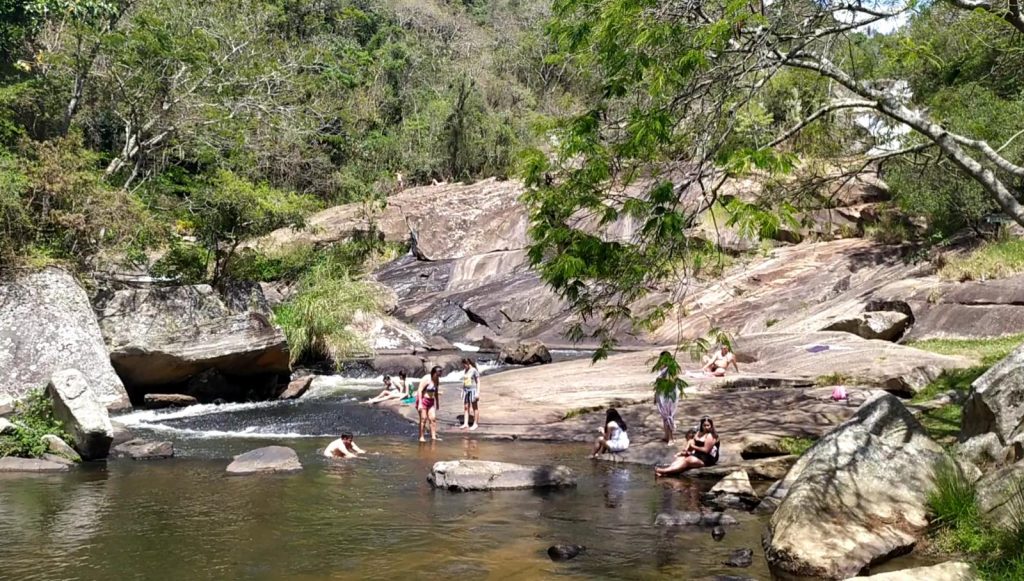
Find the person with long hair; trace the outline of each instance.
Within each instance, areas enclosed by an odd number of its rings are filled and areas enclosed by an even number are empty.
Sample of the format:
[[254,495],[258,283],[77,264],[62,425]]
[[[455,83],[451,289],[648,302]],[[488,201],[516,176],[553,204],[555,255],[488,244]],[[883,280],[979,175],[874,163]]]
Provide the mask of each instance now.
[[417,393],[417,407],[419,418],[419,442],[426,442],[425,435],[425,429],[429,422],[429,428],[431,435],[431,439],[437,441],[441,439],[437,435],[437,425],[436,414],[439,408],[439,398],[440,392],[439,387],[442,370],[441,366],[434,366],[420,381]]
[[700,419],[700,424],[696,434],[687,444],[685,449],[676,454],[676,458],[667,467],[655,467],[656,476],[663,476],[681,473],[687,470],[709,466],[717,464],[719,456],[720,441],[712,417],[705,416]]
[[[669,392],[659,388],[659,384],[664,383],[664,380],[668,379],[669,367],[662,367],[655,382],[655,400],[656,406],[661,417],[664,433],[663,441],[670,445],[674,444],[675,416],[679,398],[681,394],[678,386],[673,386]],[[659,357],[659,361],[663,361],[671,359],[672,355],[667,351],[662,351]]]
[[[476,430],[479,426],[479,409],[478,404],[479,400],[480,378],[480,373],[474,361],[469,358],[463,358],[461,362],[463,366],[463,385],[464,419],[461,429]],[[473,420],[472,426],[469,425],[471,409]]]
[[627,432],[628,428],[626,423],[615,408],[609,408],[606,413],[605,423],[602,432],[602,436],[597,438],[595,447],[593,453],[593,458],[604,452],[618,453],[626,450],[629,445],[629,440]]
[[384,374],[383,379],[384,388],[382,392],[367,401],[367,403],[374,404],[393,399],[402,399],[404,396],[403,390],[397,386],[393,384],[390,376]]

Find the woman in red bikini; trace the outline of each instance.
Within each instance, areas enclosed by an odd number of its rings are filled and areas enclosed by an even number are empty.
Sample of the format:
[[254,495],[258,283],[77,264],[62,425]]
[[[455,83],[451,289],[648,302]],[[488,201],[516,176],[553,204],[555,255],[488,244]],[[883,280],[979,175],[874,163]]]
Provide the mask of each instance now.
[[417,393],[417,407],[419,418],[419,442],[426,442],[425,435],[425,428],[428,421],[432,440],[440,440],[436,434],[436,414],[439,407],[439,387],[442,368],[435,365],[431,370],[429,375],[424,376],[420,381]]

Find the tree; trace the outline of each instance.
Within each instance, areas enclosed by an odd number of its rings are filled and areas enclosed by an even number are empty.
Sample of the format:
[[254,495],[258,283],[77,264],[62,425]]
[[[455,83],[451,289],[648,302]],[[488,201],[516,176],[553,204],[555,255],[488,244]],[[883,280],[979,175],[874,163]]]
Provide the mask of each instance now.
[[[911,135],[900,144],[874,143],[860,150],[840,133],[821,136],[838,142],[847,164],[858,167],[935,151],[1012,219],[1024,225],[1024,208],[1018,199],[1024,169],[1019,160],[967,127],[955,132],[918,103],[901,74],[900,60],[928,53],[926,48],[901,32],[890,44],[871,38],[866,29],[899,18],[929,18],[933,12],[913,1],[779,0],[771,3],[743,0],[668,0],[556,0],[550,30],[565,55],[594,76],[598,86],[581,113],[565,119],[556,132],[554,158],[538,150],[526,154],[525,165],[533,242],[530,255],[545,281],[569,301],[607,347],[612,342],[610,329],[624,321],[649,325],[663,318],[673,301],[634,312],[639,301],[672,276],[684,283],[694,272],[706,247],[687,233],[699,215],[720,201],[721,188],[728,177],[758,171],[776,174],[791,172],[797,164],[795,139],[818,127],[850,127],[848,112],[869,112],[885,122],[906,128]],[[978,9],[988,16],[988,32],[1019,50],[1022,27],[1018,4],[950,0],[957,9]],[[732,221],[756,219],[771,228],[786,205],[746,204],[731,200]],[[625,216],[640,224],[630,240],[611,239],[605,227]],[[807,81],[779,108],[778,84],[797,73]],[[765,113],[785,110],[788,121]]]

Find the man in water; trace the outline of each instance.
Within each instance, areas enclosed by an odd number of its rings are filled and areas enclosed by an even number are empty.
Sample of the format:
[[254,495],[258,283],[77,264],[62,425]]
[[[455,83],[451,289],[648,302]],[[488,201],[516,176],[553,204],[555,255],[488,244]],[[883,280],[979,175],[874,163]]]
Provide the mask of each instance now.
[[325,449],[323,453],[325,457],[356,458],[360,454],[367,453],[355,444],[351,433],[343,433],[341,437],[331,442]]

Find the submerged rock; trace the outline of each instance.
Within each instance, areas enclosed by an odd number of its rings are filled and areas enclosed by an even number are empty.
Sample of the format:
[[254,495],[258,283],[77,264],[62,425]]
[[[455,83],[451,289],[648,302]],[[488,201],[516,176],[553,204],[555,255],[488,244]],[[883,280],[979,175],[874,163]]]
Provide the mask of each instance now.
[[9,472],[67,472],[70,468],[68,464],[41,459],[32,459],[13,457],[0,457],[0,473]]
[[1024,345],[1022,345],[975,380],[963,408],[961,439],[966,440],[975,436],[991,432],[997,435],[1001,443],[1007,444],[1019,439],[1024,439],[1024,429],[1019,421],[1024,414]]
[[728,514],[721,512],[677,511],[660,513],[656,516],[655,525],[662,526],[690,526],[711,527],[739,525],[739,523],[736,518]]
[[152,442],[139,439],[135,439],[120,444],[114,447],[112,451],[112,456],[116,458],[129,458],[135,460],[164,459],[174,457],[174,451],[173,444],[167,441],[159,442]]
[[457,461],[444,461],[435,463],[427,479],[434,487],[459,492],[473,491],[541,488],[559,488],[576,486],[576,480],[571,470],[565,466],[553,465],[533,466],[499,462],[472,460],[459,460]]
[[77,370],[68,369],[54,373],[47,387],[47,393],[53,402],[54,416],[63,423],[65,428],[71,435],[76,449],[83,459],[88,460],[106,458],[113,438],[113,430],[107,410],[95,396],[83,374]]
[[727,560],[723,562],[726,566],[739,568],[743,568],[751,566],[753,561],[753,550],[748,548],[742,548],[733,551]]
[[49,434],[42,436],[42,441],[46,444],[49,452],[54,455],[65,458],[72,462],[78,462],[82,460],[81,456],[67,443],[56,435]]
[[144,396],[144,407],[151,409],[159,409],[173,407],[186,407],[197,404],[198,400],[193,396],[182,394],[163,394],[151,393]]
[[712,538],[715,542],[719,542],[723,540],[726,535],[726,532],[723,526],[717,525],[713,527],[711,534]]
[[236,456],[226,469],[227,473],[235,475],[262,473],[275,473],[301,471],[302,466],[295,451],[290,448],[281,446],[269,446],[250,451]]
[[552,561],[560,561],[573,559],[581,553],[586,550],[586,546],[574,545],[553,545],[546,550],[549,557]]
[[70,273],[60,269],[48,268],[0,284],[0,409],[27,395],[29,391],[47,383],[53,373],[69,368],[78,369],[84,376],[99,402],[113,411],[130,408],[127,394],[121,380],[114,371],[95,316],[85,291]]
[[765,554],[771,568],[784,574],[840,579],[855,575],[864,567],[911,549],[923,533],[928,523],[927,495],[934,487],[934,467],[946,458],[943,450],[895,396],[881,394],[862,405],[853,417],[819,440],[804,454],[778,487],[788,491],[772,516],[764,536]]

